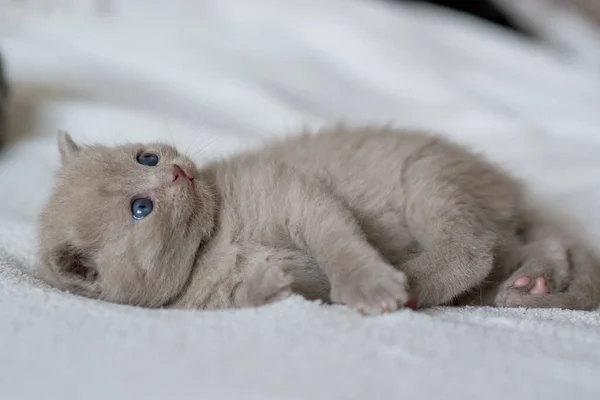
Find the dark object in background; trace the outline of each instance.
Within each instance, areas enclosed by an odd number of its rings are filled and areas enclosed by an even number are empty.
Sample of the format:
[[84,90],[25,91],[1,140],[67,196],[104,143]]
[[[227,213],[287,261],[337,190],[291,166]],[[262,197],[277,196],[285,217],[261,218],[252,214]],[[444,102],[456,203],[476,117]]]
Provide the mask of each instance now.
[[7,115],[8,101],[9,89],[4,70],[2,56],[0,53],[0,149],[2,146],[6,138],[7,134]]
[[394,2],[414,2],[429,3],[449,8],[458,11],[470,14],[474,16],[495,24],[506,28],[526,36],[531,36],[531,34],[520,27],[504,12],[489,0],[387,0]]

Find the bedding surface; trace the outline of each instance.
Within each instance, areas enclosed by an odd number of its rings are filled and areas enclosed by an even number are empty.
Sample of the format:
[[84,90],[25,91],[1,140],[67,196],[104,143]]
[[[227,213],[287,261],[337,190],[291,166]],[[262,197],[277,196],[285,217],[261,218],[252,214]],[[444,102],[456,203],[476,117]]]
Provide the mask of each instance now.
[[401,6],[373,0],[205,0],[201,2],[144,0],[94,1],[75,0],[20,2],[0,0],[0,47],[13,88],[11,111],[12,140],[0,155],[0,398],[5,399],[389,399],[528,399],[599,399],[600,391],[600,312],[478,308],[438,308],[416,312],[406,310],[376,318],[363,318],[340,306],[323,306],[297,297],[263,308],[214,312],[147,310],[89,300],[53,290],[35,279],[37,216],[49,192],[58,160],[55,138],[58,128],[71,132],[77,141],[109,143],[162,139],[176,144],[200,163],[257,145],[271,137],[294,134],[301,126],[317,127],[341,121],[353,124],[390,122],[399,127],[434,130],[481,152],[527,182],[536,196],[574,221],[591,243],[600,243],[600,77],[564,61],[549,50],[488,25],[446,11],[420,6]]

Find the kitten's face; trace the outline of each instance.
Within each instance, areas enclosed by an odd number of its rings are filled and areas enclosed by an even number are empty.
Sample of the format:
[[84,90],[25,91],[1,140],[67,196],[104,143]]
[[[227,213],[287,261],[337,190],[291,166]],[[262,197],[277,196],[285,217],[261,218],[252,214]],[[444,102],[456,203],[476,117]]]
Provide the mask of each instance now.
[[154,307],[165,305],[180,293],[189,279],[200,243],[207,239],[214,226],[215,202],[209,183],[202,180],[193,162],[180,154],[171,146],[158,143],[143,145],[134,144],[112,148],[99,146],[79,147],[65,134],[61,134],[59,141],[63,164],[58,174],[53,192],[43,212],[41,237],[44,266],[43,278],[55,286],[84,295],[114,302]]

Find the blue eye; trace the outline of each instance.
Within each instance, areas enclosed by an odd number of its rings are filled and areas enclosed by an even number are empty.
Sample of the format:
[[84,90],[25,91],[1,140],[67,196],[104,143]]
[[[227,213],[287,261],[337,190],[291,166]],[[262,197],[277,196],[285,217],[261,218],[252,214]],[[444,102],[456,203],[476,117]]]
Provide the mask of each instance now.
[[132,204],[131,209],[134,219],[139,220],[143,219],[151,213],[153,209],[153,203],[150,199],[142,198],[140,199],[136,199]]
[[152,153],[143,153],[139,155],[138,155],[137,159],[138,163],[146,166],[150,166],[152,167],[157,165],[159,160],[159,158],[156,154]]

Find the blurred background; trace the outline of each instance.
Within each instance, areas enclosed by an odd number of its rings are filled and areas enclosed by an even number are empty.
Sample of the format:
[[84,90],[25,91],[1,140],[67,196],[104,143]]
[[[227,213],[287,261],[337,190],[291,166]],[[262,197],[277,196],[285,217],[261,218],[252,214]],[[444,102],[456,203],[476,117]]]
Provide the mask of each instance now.
[[[56,142],[57,130],[68,130],[77,142],[110,144],[156,140],[171,142],[200,163],[258,144],[268,138],[293,134],[303,127],[316,128],[342,121],[348,124],[391,124],[400,128],[426,130],[447,136],[479,152],[525,181],[532,193],[580,223],[594,243],[600,243],[600,71],[599,8],[597,0],[465,0],[461,1],[319,0],[0,0],[0,49],[10,87],[8,143],[0,152],[0,364],[0,395],[1,399],[80,397],[116,400],[119,390],[141,398],[170,398],[181,391],[210,398],[206,388],[241,388],[234,398],[251,398],[250,393],[271,393],[277,400],[292,387],[305,398],[368,397],[377,392],[401,393],[419,399],[418,393],[459,398],[508,393],[515,398],[598,398],[595,369],[598,337],[590,334],[599,324],[595,317],[545,312],[532,322],[519,309],[512,320],[494,311],[474,311],[437,318],[399,320],[400,329],[389,318],[365,327],[368,339],[353,334],[344,320],[327,313],[319,323],[316,308],[296,314],[248,314],[244,317],[164,314],[165,320],[142,312],[130,313],[45,292],[28,272],[36,268],[38,214],[50,191],[59,160]],[[311,347],[310,328],[330,336],[324,347]],[[264,333],[271,326],[278,334],[263,344]],[[292,326],[291,332],[269,324],[280,323]],[[359,348],[359,358],[345,358]],[[259,360],[250,369],[248,359]]]
[[[314,128],[342,121],[350,124],[389,123],[412,129],[426,129],[454,137],[506,163],[520,175],[535,176],[548,168],[540,159],[555,163],[558,151],[577,151],[563,144],[540,153],[539,141],[596,141],[600,115],[600,0],[201,0],[0,0],[0,48],[11,93],[7,111],[9,122],[8,145],[32,143],[48,146],[39,157],[40,168],[51,168],[57,160],[53,139],[58,129],[67,130],[82,141],[168,140],[196,150],[199,157],[218,157],[269,137],[291,134],[304,126]],[[20,183],[11,183],[16,194]],[[547,185],[559,184],[548,177]]]
[[600,72],[600,0],[445,0],[389,0],[398,2],[410,1],[434,4],[470,14],[474,16],[543,42],[556,50],[569,59],[585,68]]
[[[342,121],[350,124],[391,123],[402,128],[430,130],[453,137],[503,162],[520,175],[533,177],[552,188],[560,182],[539,176],[557,161],[557,152],[575,153],[579,150],[561,142],[568,138],[571,144],[597,140],[600,121],[600,0],[201,0],[0,0],[0,50],[10,88],[8,145],[19,145],[0,157],[0,165],[18,166],[28,145],[47,146],[39,150],[37,167],[46,172],[54,168],[57,158],[54,140],[57,130],[68,130],[78,140],[116,143],[125,140],[168,140],[196,152],[199,161],[224,155],[271,137],[291,134],[304,127],[314,128]],[[21,193],[28,183],[10,181],[10,193]],[[33,197],[31,210],[36,210],[42,198]],[[539,141],[551,146],[541,153]],[[21,199],[15,199],[14,206],[22,211]],[[49,183],[39,183],[47,191]]]
[[[520,24],[527,25],[536,21],[540,24],[550,25],[551,20],[555,15],[571,13],[577,14],[579,18],[586,19],[588,23],[600,23],[600,3],[596,0],[465,0],[461,1],[445,0],[388,0],[392,1],[408,1],[428,3],[462,11],[512,29],[521,30],[525,27]],[[534,25],[526,29],[536,30]]]
[[[11,137],[34,133],[37,115],[32,109],[51,100],[62,101],[86,98],[90,101],[150,108],[159,113],[200,120],[209,125],[214,116],[201,115],[199,109],[219,101],[238,81],[240,89],[262,69],[267,75],[253,82],[255,94],[265,91],[279,102],[302,101],[304,108],[323,108],[321,92],[336,90],[333,82],[318,83],[312,72],[335,71],[330,59],[342,69],[362,69],[371,82],[382,68],[390,69],[396,66],[414,73],[436,70],[450,81],[470,69],[481,67],[475,63],[493,55],[489,61],[514,67],[530,61],[520,58],[524,52],[548,57],[584,74],[600,75],[600,0],[327,0],[321,1],[275,0],[205,0],[197,2],[142,0],[0,0],[0,54],[4,54],[7,74],[12,86]],[[389,118],[412,123],[409,112],[408,119],[384,104],[377,112],[374,105],[343,107],[350,100],[342,98],[338,107],[329,106],[326,112],[306,112],[298,117],[306,122],[346,118],[359,120]],[[170,93],[179,85],[189,87],[214,87],[218,92],[203,100],[185,101],[169,95],[169,103],[148,95],[141,87],[154,91],[163,86]],[[395,85],[389,82],[395,95],[411,99],[411,78],[401,82],[397,75]],[[197,81],[175,82],[181,76],[195,68]],[[234,130],[238,128],[228,116],[227,121],[215,121],[215,126]],[[379,66],[372,70],[351,64],[361,58]],[[521,54],[492,48],[507,47],[520,48]],[[360,79],[356,75],[346,88],[351,92]],[[309,90],[314,90],[315,99],[303,98]],[[437,85],[430,83],[420,87],[425,91]],[[228,76],[231,71],[226,85],[217,81]],[[215,74],[219,76],[204,82],[204,78]],[[235,113],[241,124],[246,118]],[[438,82],[445,87],[452,82]],[[275,78],[270,69],[278,70]],[[470,91],[462,87],[462,95]],[[265,79],[278,81],[266,84]],[[149,86],[146,77],[154,82]]]

